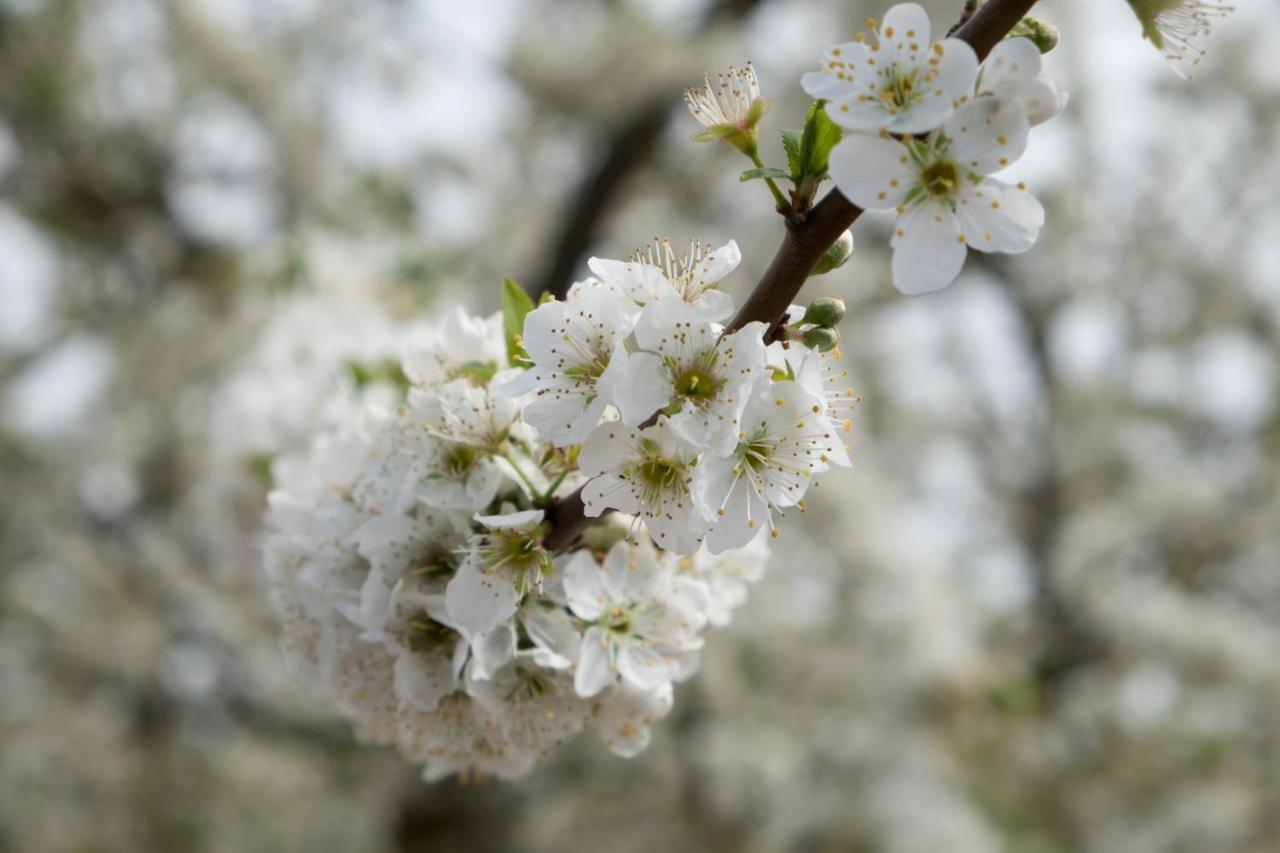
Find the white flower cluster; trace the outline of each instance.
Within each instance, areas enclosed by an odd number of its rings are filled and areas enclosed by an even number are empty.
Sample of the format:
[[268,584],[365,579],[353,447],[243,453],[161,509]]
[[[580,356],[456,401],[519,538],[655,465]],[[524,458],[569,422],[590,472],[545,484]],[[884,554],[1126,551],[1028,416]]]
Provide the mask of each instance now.
[[[680,259],[662,242],[627,262],[592,259],[593,277],[575,285],[566,300],[548,302],[524,315],[522,338],[507,337],[501,315],[483,320],[456,313],[405,355],[406,399],[392,409],[369,407],[357,422],[317,440],[308,454],[277,461],[266,560],[273,598],[285,621],[285,652],[309,682],[335,702],[365,740],[395,745],[431,778],[470,772],[512,779],[528,772],[548,749],[591,724],[614,752],[629,757],[646,747],[649,724],[671,710],[672,683],[694,672],[707,627],[724,625],[763,570],[767,547],[760,534],[785,508],[800,507],[813,474],[849,460],[837,434],[847,429],[852,396],[830,354],[763,340],[762,323],[723,334],[733,301],[714,285],[738,264],[739,250],[733,242],[709,252],[697,244]],[[589,517],[620,511],[595,523],[563,554],[544,548],[548,506],[580,486]]]
[[1023,253],[1033,245],[1044,222],[1044,209],[1024,188],[990,177],[1016,161],[1027,147],[1030,128],[1053,117],[1065,106],[1066,98],[1041,72],[1041,53],[1029,38],[1004,39],[980,67],[972,47],[956,38],[932,42],[930,20],[920,6],[906,2],[890,9],[870,42],[864,37],[826,49],[823,69],[805,75],[801,84],[810,96],[826,101],[827,115],[847,132],[830,154],[830,174],[839,188],[852,202],[868,210],[896,210],[898,219],[893,240],[893,279],[897,288],[910,296],[944,289],[958,276],[969,247],[985,252]]

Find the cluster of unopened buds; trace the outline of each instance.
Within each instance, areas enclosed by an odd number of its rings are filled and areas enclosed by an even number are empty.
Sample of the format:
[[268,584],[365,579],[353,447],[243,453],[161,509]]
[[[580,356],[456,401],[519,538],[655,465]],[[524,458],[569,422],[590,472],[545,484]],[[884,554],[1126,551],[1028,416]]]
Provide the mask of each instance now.
[[[800,510],[818,474],[850,463],[846,443],[855,397],[838,362],[843,302],[828,296],[760,323],[735,318],[733,299],[718,286],[741,261],[735,242],[677,253],[663,240],[625,260],[591,259],[591,276],[538,306],[508,281],[501,312],[484,320],[456,311],[409,346],[401,362],[402,402],[368,406],[359,419],[316,439],[307,454],[276,460],[266,560],[272,594],[284,620],[284,649],[303,677],[338,706],[365,740],[395,745],[432,779],[460,772],[514,778],[529,772],[549,749],[589,726],[619,755],[633,756],[648,744],[650,724],[672,709],[672,685],[694,673],[708,627],[726,625],[761,572],[781,516]],[[827,48],[821,70],[805,75],[802,88],[817,100],[802,131],[783,131],[789,171],[762,166],[757,127],[767,108],[750,65],[685,96],[707,139],[724,140],[756,163],[743,179],[766,179],[782,213],[800,215],[826,178],[861,208],[897,210],[892,279],[903,292],[916,295],[945,287],[958,275],[968,248],[1017,253],[1033,245],[1044,211],[1023,187],[991,177],[1022,155],[1030,128],[1061,111],[1066,97],[1042,75],[1040,46],[1028,38],[1006,38],[982,62],[964,40],[931,40],[931,24],[919,5],[893,7],[870,37]],[[853,250],[847,233],[828,249],[813,273],[836,269]],[[553,525],[558,509],[574,501],[581,511],[570,535]],[[793,182],[789,199],[774,178]]]

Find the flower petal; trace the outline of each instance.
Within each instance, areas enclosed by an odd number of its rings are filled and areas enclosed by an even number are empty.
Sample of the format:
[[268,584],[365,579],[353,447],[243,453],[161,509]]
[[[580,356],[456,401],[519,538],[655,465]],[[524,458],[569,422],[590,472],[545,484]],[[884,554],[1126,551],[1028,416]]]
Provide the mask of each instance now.
[[844,138],[830,153],[829,169],[838,188],[853,203],[870,210],[891,209],[901,204],[917,180],[917,174],[905,146],[894,140],[877,136],[851,135]]
[[609,654],[608,640],[601,628],[592,627],[588,629],[583,638],[583,643],[575,674],[574,685],[576,694],[584,698],[594,696],[614,682],[615,673]]
[[1029,134],[1029,122],[1025,111],[1013,101],[990,97],[983,97],[969,102],[956,111],[943,126],[943,131],[951,141],[950,153],[959,166],[983,176],[999,171],[1018,159],[1025,150]]
[[955,216],[946,208],[939,205],[926,203],[913,205],[899,217],[892,245],[894,250],[892,262],[893,283],[905,295],[919,295],[940,290],[952,283],[962,268],[966,254],[965,240]]
[[465,560],[449,583],[445,595],[445,605],[450,618],[474,635],[492,630],[507,620],[515,612],[519,599],[514,583],[508,575],[501,571],[485,573],[474,560]]
[[569,559],[564,574],[564,588],[568,605],[575,615],[586,620],[595,620],[611,602],[605,588],[603,573],[589,551],[583,550],[575,552]]
[[403,702],[409,702],[425,713],[435,710],[442,698],[457,689],[457,681],[449,658],[441,655],[407,652],[397,655],[394,666],[394,684],[396,697]]
[[1034,245],[1045,218],[1044,209],[1029,192],[989,177],[976,186],[968,185],[960,195],[955,213],[969,246],[984,252],[1018,253],[1026,251]]
[[879,30],[879,39],[881,50],[890,49],[898,56],[904,59],[913,55],[918,56],[931,45],[931,25],[927,12],[917,3],[902,3],[894,6],[886,12]]
[[614,356],[625,358],[620,378],[616,386],[612,388],[613,403],[618,409],[623,422],[636,427],[652,416],[654,412],[666,405],[671,394],[670,382],[659,355],[648,352],[638,352],[624,356]]

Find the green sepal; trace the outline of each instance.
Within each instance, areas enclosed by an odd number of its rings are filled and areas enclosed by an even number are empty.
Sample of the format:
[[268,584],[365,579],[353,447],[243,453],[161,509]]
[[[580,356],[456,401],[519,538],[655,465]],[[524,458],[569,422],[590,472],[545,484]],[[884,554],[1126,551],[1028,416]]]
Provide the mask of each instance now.
[[723,124],[719,125],[713,125],[691,135],[691,139],[696,142],[727,141],[731,141],[742,135],[743,131],[735,125]]
[[503,283],[502,304],[504,330],[508,361],[513,367],[527,362],[528,355],[523,346],[522,339],[523,328],[526,315],[534,309],[534,304],[522,287],[512,279],[506,278]]
[[[1060,34],[1055,26],[1044,20],[1029,16],[1024,18],[1010,30],[1005,38],[1026,38],[1033,42],[1042,54],[1048,53],[1056,47],[1060,39]],[[1159,32],[1154,39],[1148,31],[1147,21],[1143,21],[1143,29],[1155,44],[1159,37]],[[1158,49],[1163,46],[1157,44]]]

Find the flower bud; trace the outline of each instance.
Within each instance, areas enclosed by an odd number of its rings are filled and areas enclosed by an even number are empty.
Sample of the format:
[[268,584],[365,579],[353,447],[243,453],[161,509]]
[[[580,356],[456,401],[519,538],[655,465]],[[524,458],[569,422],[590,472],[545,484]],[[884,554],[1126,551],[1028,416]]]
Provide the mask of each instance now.
[[1027,38],[1033,42],[1043,55],[1056,48],[1060,37],[1058,29],[1052,24],[1038,18],[1027,16],[1012,28],[1007,37],[1012,38]]
[[810,276],[823,275],[844,265],[853,254],[854,246],[853,235],[847,230],[825,251]]
[[808,347],[823,352],[827,352],[839,345],[840,335],[838,329],[819,326],[807,330],[803,335],[803,343]]
[[846,312],[846,308],[842,298],[835,296],[826,296],[814,300],[808,307],[802,319],[802,324],[811,324],[822,327],[834,327],[842,321]]

